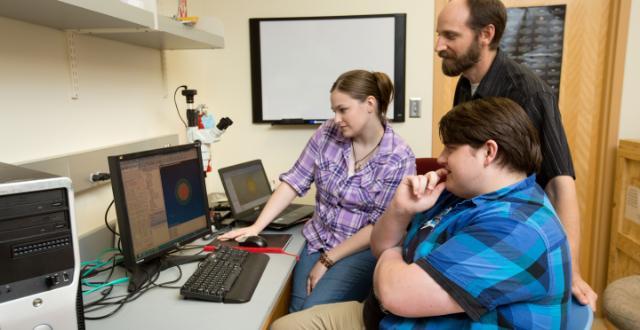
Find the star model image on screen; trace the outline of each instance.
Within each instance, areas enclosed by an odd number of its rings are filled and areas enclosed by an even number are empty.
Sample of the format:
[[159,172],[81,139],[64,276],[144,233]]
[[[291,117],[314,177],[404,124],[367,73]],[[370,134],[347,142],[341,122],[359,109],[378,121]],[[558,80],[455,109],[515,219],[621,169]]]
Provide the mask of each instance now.
[[199,145],[197,143],[108,157],[118,225],[120,232],[125,266],[131,273],[129,284],[129,291],[137,290],[154,274],[168,267],[192,261],[203,256],[166,256],[183,245],[211,232],[206,189]]
[[[257,159],[218,169],[224,190],[229,202],[234,219],[241,222],[255,222],[271,196],[272,192],[266,173],[261,160]],[[304,205],[291,203],[268,225],[269,229],[282,230],[294,225],[307,219],[313,214],[315,207],[312,205]]]
[[239,213],[263,204],[268,200],[271,194],[271,189],[267,178],[260,164],[255,163],[250,165],[245,168],[239,168],[231,173],[229,176],[224,178],[226,185],[230,191],[230,201]]

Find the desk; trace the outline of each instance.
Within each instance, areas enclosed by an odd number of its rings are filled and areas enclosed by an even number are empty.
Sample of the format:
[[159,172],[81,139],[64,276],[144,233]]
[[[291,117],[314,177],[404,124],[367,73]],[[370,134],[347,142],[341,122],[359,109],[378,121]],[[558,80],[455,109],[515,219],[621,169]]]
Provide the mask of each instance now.
[[[186,300],[181,297],[178,289],[155,288],[147,292],[135,301],[129,302],[113,316],[102,320],[86,320],[86,326],[87,330],[104,330],[175,329],[257,329],[266,328],[272,320],[273,313],[278,310],[278,302],[288,301],[288,296],[283,296],[288,286],[295,262],[295,257],[281,254],[269,254],[270,259],[250,302],[242,304],[227,304],[193,300]],[[288,253],[300,254],[305,241],[301,234],[302,224],[282,232],[291,233],[293,237],[286,249]],[[183,273],[182,280],[172,285],[181,286],[197,268],[197,262],[181,266]],[[179,271],[174,267],[161,272],[158,283],[177,278]],[[116,286],[112,295],[122,294],[126,292],[126,286]],[[99,312],[100,315],[107,313],[106,309]]]

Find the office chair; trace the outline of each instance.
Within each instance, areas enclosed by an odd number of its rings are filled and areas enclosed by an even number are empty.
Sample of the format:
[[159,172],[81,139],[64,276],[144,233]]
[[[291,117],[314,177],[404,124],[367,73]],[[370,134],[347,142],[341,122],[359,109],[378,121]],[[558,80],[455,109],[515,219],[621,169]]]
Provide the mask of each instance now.
[[416,158],[416,173],[420,175],[420,174],[424,174],[430,171],[433,171],[438,169],[442,167],[441,165],[437,163],[437,158]]
[[593,321],[594,316],[592,311],[589,305],[581,305],[572,295],[569,305],[568,310],[567,329],[574,330],[580,330],[584,329],[587,330],[591,329]]

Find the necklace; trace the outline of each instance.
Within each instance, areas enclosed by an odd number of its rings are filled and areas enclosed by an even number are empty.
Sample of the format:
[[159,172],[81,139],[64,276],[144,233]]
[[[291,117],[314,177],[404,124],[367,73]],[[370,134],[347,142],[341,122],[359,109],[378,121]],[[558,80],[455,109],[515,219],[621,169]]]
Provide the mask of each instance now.
[[355,160],[354,165],[355,171],[359,171],[361,170],[368,159],[374,152],[379,146],[384,136],[384,134],[383,134],[378,143],[365,155],[359,159],[356,158],[355,149],[355,148],[352,140],[352,147],[354,162]]

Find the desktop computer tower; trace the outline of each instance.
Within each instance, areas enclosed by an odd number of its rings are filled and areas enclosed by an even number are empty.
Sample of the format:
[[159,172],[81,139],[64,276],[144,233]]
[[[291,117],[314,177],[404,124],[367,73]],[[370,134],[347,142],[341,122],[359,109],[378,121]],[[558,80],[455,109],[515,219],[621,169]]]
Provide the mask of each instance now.
[[7,164],[0,163],[0,329],[28,329],[49,330],[84,329],[84,324],[79,277],[80,263],[74,214],[73,193],[70,179]]

